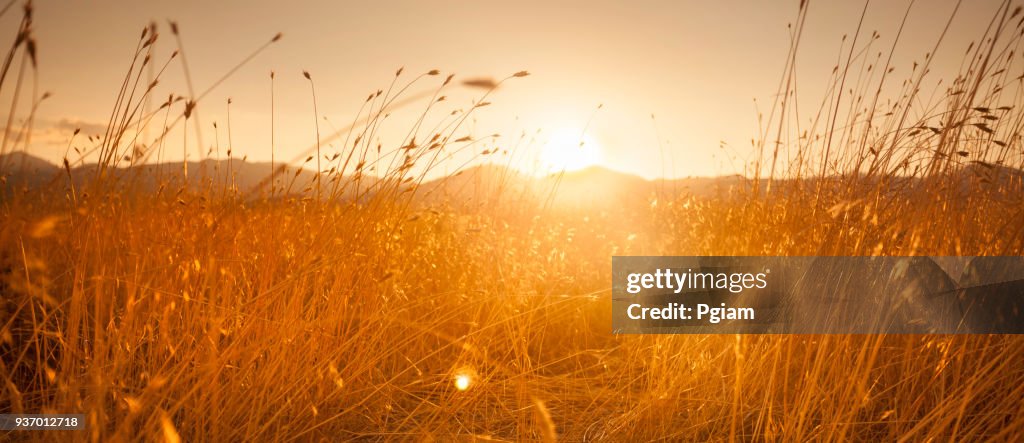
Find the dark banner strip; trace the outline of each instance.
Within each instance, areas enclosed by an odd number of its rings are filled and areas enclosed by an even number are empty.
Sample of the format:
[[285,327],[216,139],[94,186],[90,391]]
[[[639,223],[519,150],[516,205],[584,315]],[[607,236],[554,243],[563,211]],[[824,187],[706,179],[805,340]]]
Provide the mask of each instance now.
[[613,327],[615,333],[634,334],[693,333],[703,334],[1020,334],[1024,331],[1024,257],[693,257],[613,256]]

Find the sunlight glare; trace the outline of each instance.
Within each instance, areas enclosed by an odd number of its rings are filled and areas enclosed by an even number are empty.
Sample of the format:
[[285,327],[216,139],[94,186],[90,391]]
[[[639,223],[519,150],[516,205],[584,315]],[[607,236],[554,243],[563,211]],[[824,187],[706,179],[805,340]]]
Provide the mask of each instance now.
[[553,132],[543,145],[540,152],[539,163],[541,173],[555,173],[565,171],[575,171],[596,165],[600,161],[601,153],[600,147],[593,137],[576,128],[563,128]]

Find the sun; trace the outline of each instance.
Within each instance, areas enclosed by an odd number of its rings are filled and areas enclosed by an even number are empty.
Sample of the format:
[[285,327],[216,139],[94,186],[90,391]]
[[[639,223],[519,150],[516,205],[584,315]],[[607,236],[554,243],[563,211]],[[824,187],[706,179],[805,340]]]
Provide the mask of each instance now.
[[544,141],[539,156],[539,173],[555,173],[565,171],[574,171],[596,165],[601,160],[601,149],[597,142],[588,134],[581,130],[573,128],[561,128],[549,134],[548,138]]

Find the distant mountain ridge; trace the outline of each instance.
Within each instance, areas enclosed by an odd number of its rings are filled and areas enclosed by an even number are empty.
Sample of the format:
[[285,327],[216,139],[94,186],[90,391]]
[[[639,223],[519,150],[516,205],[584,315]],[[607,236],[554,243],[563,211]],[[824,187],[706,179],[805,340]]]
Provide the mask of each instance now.
[[[414,195],[424,201],[446,201],[478,202],[500,195],[522,195],[547,196],[560,204],[588,205],[612,202],[632,202],[660,195],[724,196],[740,187],[753,186],[753,181],[738,175],[651,180],[599,166],[538,177],[504,165],[486,163],[466,168],[446,176],[425,181],[419,184]],[[188,180],[191,186],[214,182],[223,185],[232,184],[241,194],[258,195],[261,190],[270,191],[269,179],[272,168],[270,162],[250,162],[243,159],[221,160],[188,161]],[[15,188],[36,189],[56,183],[67,183],[68,172],[64,168],[29,154],[17,152],[0,156],[0,165],[7,174],[2,188],[6,193]],[[1013,189],[1024,189],[1024,172],[1015,168],[972,161],[961,169],[955,182],[956,194],[965,196],[980,189],[1007,189],[1005,185],[1011,185]],[[122,179],[132,179],[134,185],[153,189],[169,179],[180,182],[184,174],[184,166],[179,161],[114,168],[115,174]],[[283,170],[279,168],[275,176],[274,188],[279,195],[300,195],[313,183],[314,171],[289,165]],[[374,186],[387,178],[360,176],[359,185],[345,188],[349,197],[373,192]],[[86,164],[70,168],[71,180],[77,185],[95,176],[97,164]],[[907,178],[898,178],[894,183],[907,184]],[[909,179],[912,189],[918,179]],[[410,186],[404,182],[397,186]],[[330,179],[324,179],[325,187]]]
[[[425,181],[418,186],[417,195],[425,199],[456,198],[463,200],[471,200],[498,192],[509,193],[553,193],[559,199],[582,204],[648,195],[659,190],[703,194],[726,191],[728,187],[739,184],[744,180],[738,176],[652,180],[598,166],[538,177],[504,165],[487,163],[469,167],[449,175]],[[272,169],[270,162],[251,162],[238,159],[230,160],[208,160],[188,162],[188,178],[191,185],[211,182],[232,183],[242,194],[269,188],[268,180]],[[62,181],[66,183],[68,174],[64,168],[29,154],[18,152],[0,156],[0,164],[6,169],[7,177],[5,188],[20,186],[31,189]],[[163,180],[171,179],[180,180],[184,174],[184,166],[180,161],[114,168],[120,178],[130,178],[143,187],[155,187]],[[280,192],[301,193],[312,181],[314,171],[289,165],[286,170],[277,172],[275,188]],[[78,185],[96,174],[97,164],[87,164],[71,168],[71,178]],[[373,185],[382,178],[365,176],[360,179],[364,187]]]

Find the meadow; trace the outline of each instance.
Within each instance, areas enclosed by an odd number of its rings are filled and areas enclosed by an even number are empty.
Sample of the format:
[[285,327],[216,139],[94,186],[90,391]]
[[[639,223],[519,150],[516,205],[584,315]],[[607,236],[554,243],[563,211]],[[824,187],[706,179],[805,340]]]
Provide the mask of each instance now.
[[[172,97],[150,114],[140,110],[152,87],[141,80],[147,63],[171,63],[147,55],[157,28],[144,31],[106,131],[86,167],[70,154],[59,175],[41,186],[19,186],[15,164],[3,164],[6,189],[0,209],[0,374],[0,413],[84,413],[87,430],[8,433],[11,439],[120,441],[424,440],[428,441],[933,440],[1019,440],[1024,433],[1024,341],[1018,336],[785,336],[763,335],[621,336],[611,334],[610,276],[612,255],[1020,255],[1024,248],[1024,201],[1021,187],[1023,104],[1020,10],[1007,4],[994,14],[992,27],[964,56],[962,72],[922,99],[929,59],[893,70],[867,33],[845,45],[820,109],[797,113],[795,55],[806,10],[801,7],[776,102],[764,110],[748,174],[725,192],[708,195],[666,191],[592,204],[551,204],[557,188],[510,193],[507,176],[467,183],[475,196],[428,197],[426,173],[445,161],[442,151],[488,151],[499,142],[462,139],[461,125],[474,109],[406,123],[419,136],[378,158],[372,134],[401,93],[373,93],[339,157],[317,152],[303,164],[314,172],[271,166],[266,184],[248,192],[234,187],[224,168],[203,175],[193,169],[154,178],[141,165],[161,150],[180,149],[196,97]],[[35,69],[30,15],[28,11],[0,75],[0,88],[22,88],[16,72]],[[396,74],[396,82],[433,82],[440,92],[453,80],[432,72]],[[162,137],[140,147],[132,138],[146,124]],[[17,138],[4,137],[4,154],[20,149]],[[507,81],[528,81],[526,71],[509,75]]]

